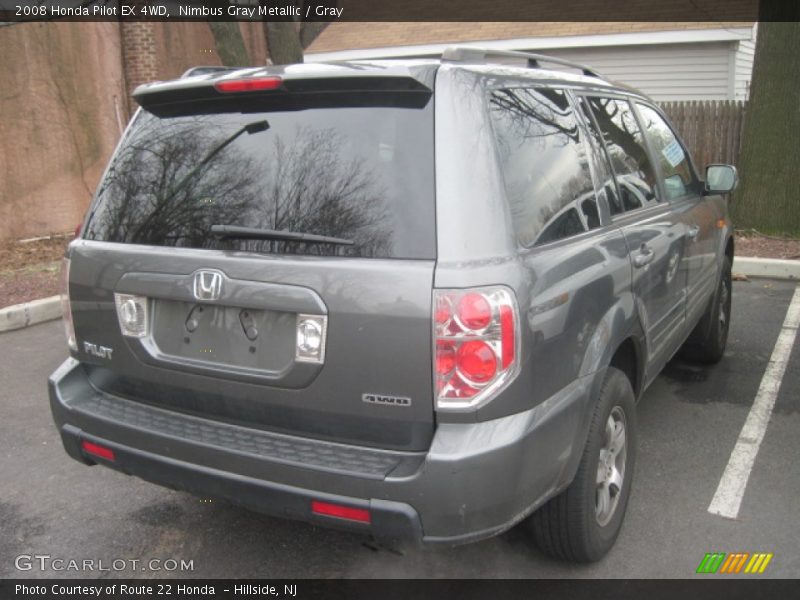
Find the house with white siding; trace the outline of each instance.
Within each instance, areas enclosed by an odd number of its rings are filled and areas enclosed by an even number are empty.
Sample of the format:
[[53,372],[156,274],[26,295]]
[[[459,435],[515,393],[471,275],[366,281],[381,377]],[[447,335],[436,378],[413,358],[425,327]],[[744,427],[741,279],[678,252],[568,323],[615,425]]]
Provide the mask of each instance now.
[[447,47],[453,45],[473,45],[492,49],[536,52],[587,64],[609,78],[638,88],[657,101],[718,100],[746,100],[749,92],[757,27],[753,22],[720,23],[716,22],[616,22],[404,23],[374,23],[336,22],[330,24],[306,50],[305,61],[310,62],[388,58],[437,57]]

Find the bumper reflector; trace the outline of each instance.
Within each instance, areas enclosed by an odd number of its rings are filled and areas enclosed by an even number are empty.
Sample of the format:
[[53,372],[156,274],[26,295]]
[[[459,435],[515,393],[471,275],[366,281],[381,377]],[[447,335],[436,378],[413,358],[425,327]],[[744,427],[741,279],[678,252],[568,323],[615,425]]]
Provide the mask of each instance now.
[[81,449],[87,454],[110,461],[115,461],[115,456],[113,450],[84,440],[81,443]]
[[335,517],[368,524],[372,521],[369,510],[350,507],[334,504],[318,501],[312,501],[312,514]]

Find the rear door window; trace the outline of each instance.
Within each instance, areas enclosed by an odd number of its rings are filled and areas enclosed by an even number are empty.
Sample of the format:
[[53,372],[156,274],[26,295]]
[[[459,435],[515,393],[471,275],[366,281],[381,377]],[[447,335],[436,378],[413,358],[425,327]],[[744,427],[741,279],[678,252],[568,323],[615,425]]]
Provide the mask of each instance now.
[[599,183],[598,196],[605,197],[611,217],[624,211],[616,182],[610,165],[602,136],[597,127],[593,118],[586,98],[579,96],[576,99],[586,127],[588,141],[591,149],[596,176]]
[[659,165],[664,189],[667,199],[679,198],[698,192],[698,182],[691,165],[686,151],[666,121],[652,107],[637,103],[637,107],[641,117],[642,125],[654,151],[654,157]]
[[655,205],[660,201],[656,173],[648,154],[644,136],[629,102],[621,99],[589,96],[585,99],[601,135],[618,184],[620,196],[616,212],[627,212]]
[[489,96],[489,109],[508,200],[518,241],[525,246],[532,246],[570,237],[600,226],[599,213],[585,145],[571,104],[565,91],[556,89],[511,88],[492,91]]
[[[228,110],[220,112],[159,117],[142,109],[100,186],[86,234],[86,239],[157,246],[236,250],[269,253],[424,259],[435,258],[435,226],[432,98],[421,108],[393,106],[318,107],[262,112]],[[342,245],[256,239],[218,239],[209,233],[213,224],[286,231],[353,240],[353,245]]]

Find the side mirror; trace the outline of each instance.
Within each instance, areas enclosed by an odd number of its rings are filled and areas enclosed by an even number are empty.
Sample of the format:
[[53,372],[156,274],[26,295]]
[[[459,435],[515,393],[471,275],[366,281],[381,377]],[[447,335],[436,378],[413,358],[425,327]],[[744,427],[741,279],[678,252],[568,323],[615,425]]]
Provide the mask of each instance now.
[[708,194],[724,194],[732,192],[736,187],[738,183],[738,174],[735,166],[720,164],[713,164],[706,167],[705,189]]

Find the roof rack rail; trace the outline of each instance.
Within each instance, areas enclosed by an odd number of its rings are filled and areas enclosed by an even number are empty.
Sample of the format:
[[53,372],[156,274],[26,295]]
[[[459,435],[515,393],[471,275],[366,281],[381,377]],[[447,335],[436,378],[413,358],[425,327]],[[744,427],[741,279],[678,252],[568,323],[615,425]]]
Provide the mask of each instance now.
[[208,74],[212,73],[230,71],[241,69],[244,67],[215,66],[196,66],[189,69],[182,74],[180,78],[186,78],[192,76]]
[[594,69],[580,63],[545,55],[518,51],[497,50],[468,46],[453,46],[445,49],[442,54],[441,60],[452,62],[476,62],[485,61],[491,57],[526,59],[528,68],[540,68],[540,63],[550,63],[573,68],[582,71],[584,75],[604,79],[602,75]]

